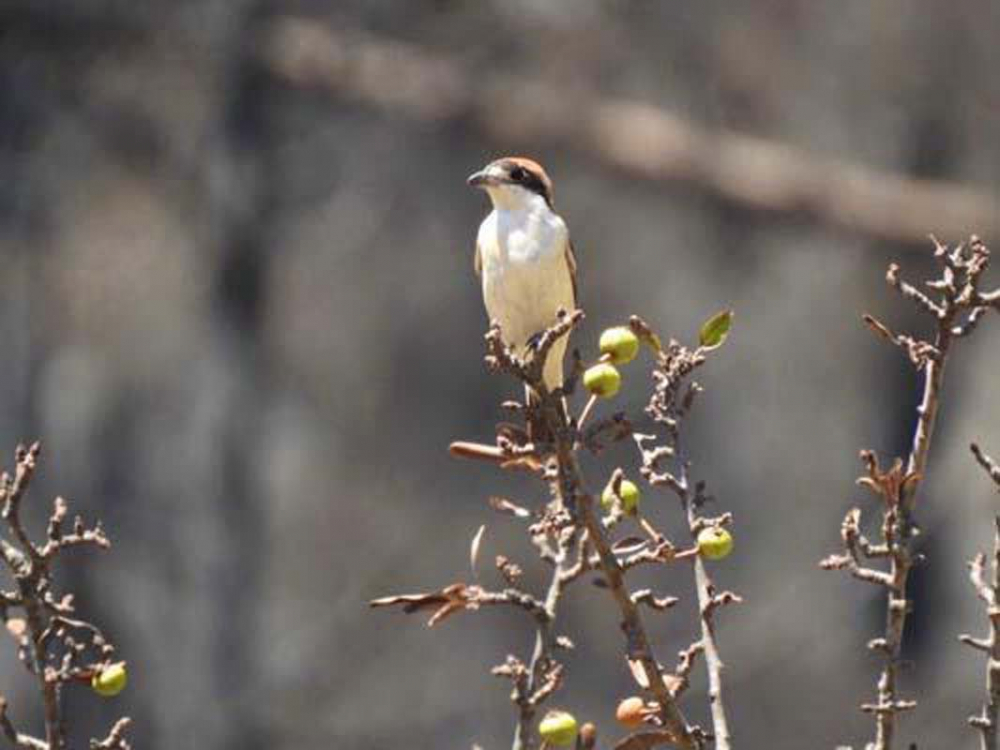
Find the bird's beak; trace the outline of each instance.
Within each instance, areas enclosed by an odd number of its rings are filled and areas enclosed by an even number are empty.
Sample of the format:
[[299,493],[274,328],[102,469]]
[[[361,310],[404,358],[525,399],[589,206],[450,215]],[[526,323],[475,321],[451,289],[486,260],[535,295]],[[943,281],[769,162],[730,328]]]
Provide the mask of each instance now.
[[468,177],[467,184],[474,187],[486,187],[498,184],[499,181],[495,173],[488,167],[474,173]]

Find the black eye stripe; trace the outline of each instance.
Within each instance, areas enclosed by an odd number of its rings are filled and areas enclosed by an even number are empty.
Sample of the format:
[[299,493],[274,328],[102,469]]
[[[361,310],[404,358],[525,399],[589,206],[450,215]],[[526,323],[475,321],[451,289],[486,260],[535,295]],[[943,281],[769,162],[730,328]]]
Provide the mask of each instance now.
[[535,172],[526,168],[515,162],[508,162],[503,166],[506,168],[507,178],[510,183],[518,185],[541,196],[551,205],[551,200],[550,189],[542,177]]

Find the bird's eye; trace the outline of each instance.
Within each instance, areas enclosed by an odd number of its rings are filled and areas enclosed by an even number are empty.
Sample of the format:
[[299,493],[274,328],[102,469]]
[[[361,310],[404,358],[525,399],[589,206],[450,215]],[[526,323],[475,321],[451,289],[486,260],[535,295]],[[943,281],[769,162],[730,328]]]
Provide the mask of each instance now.
[[510,172],[510,178],[514,181],[518,182],[523,181],[526,177],[526,170],[521,167],[514,167]]

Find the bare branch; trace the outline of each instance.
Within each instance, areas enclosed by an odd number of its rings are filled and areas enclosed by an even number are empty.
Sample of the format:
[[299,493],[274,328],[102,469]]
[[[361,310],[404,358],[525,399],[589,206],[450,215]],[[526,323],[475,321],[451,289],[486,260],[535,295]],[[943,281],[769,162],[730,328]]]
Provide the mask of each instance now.
[[[901,278],[899,265],[891,264],[886,276],[887,283],[931,317],[935,325],[932,341],[894,332],[871,315],[864,316],[865,323],[880,336],[903,349],[923,376],[923,391],[909,455],[905,462],[899,458],[883,471],[873,451],[861,452],[867,473],[857,481],[877,495],[882,503],[881,543],[872,544],[860,533],[860,509],[849,510],[841,529],[844,552],[826,557],[820,565],[827,569],[846,570],[857,579],[886,588],[886,623],[884,635],[869,642],[869,648],[884,655],[884,666],[877,685],[877,702],[862,705],[862,710],[875,715],[875,740],[866,747],[876,750],[891,750],[896,730],[896,717],[917,704],[898,698],[897,681],[905,622],[912,603],[905,595],[909,573],[918,557],[913,547],[918,531],[912,517],[920,485],[925,475],[942,394],[945,367],[954,341],[972,333],[992,303],[978,289],[989,260],[989,251],[975,235],[966,242],[950,248],[935,240],[934,256],[941,274],[924,285],[938,294],[937,300]],[[972,578],[981,596],[994,595],[982,580],[984,560],[978,559],[972,566]],[[861,564],[861,558],[888,560],[888,571],[871,568]],[[992,641],[980,641],[964,635],[961,640],[978,649],[992,648]],[[994,467],[974,445],[973,453],[988,472]]]
[[17,748],[23,748],[27,750],[48,750],[49,746],[46,742],[30,736],[18,732],[7,714],[7,702],[5,698],[0,697],[0,730],[12,745]]
[[[653,375],[656,384],[646,411],[663,431],[663,435],[634,435],[642,460],[642,474],[651,485],[665,487],[677,495],[686,518],[692,538],[696,541],[700,531],[712,521],[700,515],[700,508],[704,501],[702,484],[692,486],[688,476],[689,463],[681,457],[680,444],[682,425],[700,388],[688,379],[705,361],[709,347],[692,351],[672,340],[659,351]],[[703,560],[694,547],[692,556],[698,600],[701,637],[697,644],[699,654],[704,652],[709,683],[708,694],[712,716],[715,747],[719,750],[729,750],[732,741],[722,693],[722,674],[724,667],[715,636],[714,615],[717,607],[742,600],[730,591],[716,596],[714,585]],[[633,327],[637,326],[649,336],[659,340],[642,321],[633,321]],[[683,674],[677,677],[680,685],[687,686],[688,663]],[[726,514],[716,522],[727,525],[731,520],[731,514]],[[676,560],[683,553],[674,553],[672,546],[668,554]],[[645,561],[641,553],[633,557]],[[656,553],[646,552],[646,559]]]
[[986,666],[986,698],[980,714],[971,716],[967,722],[980,732],[980,750],[998,750],[998,718],[1000,714],[1000,607],[997,602],[1000,589],[1000,516],[994,520],[994,540],[993,557],[988,581],[985,555],[979,554],[970,563],[970,580],[979,598],[984,603],[989,623],[988,636],[978,639],[966,634],[959,635],[959,641],[987,655]]
[[[40,445],[36,443],[29,448],[21,446],[15,451],[15,472],[0,477],[0,514],[8,529],[8,539],[0,539],[0,550],[16,586],[16,591],[0,593],[3,621],[19,643],[18,657],[37,681],[42,698],[45,735],[43,740],[17,732],[7,713],[6,701],[0,702],[0,730],[17,747],[39,750],[63,750],[68,747],[67,732],[61,707],[61,691],[66,684],[87,683],[113,662],[115,649],[98,627],[84,620],[69,617],[74,611],[73,595],[56,596],[53,591],[52,567],[63,549],[88,544],[106,548],[111,545],[100,525],[87,529],[82,519],[76,517],[70,534],[64,533],[63,524],[68,513],[65,499],[56,498],[47,526],[47,542],[41,547],[32,541],[22,522],[20,511],[40,456]],[[122,735],[129,722],[123,719],[105,742],[92,747],[128,749]],[[11,608],[23,609],[23,617],[10,617]]]
[[970,446],[971,451],[978,462],[997,486],[999,492],[1000,490],[1000,466],[988,455],[983,453],[977,443],[972,443]]
[[[599,573],[598,583],[610,592],[618,610],[625,639],[625,655],[637,681],[647,694],[645,720],[657,728],[656,737],[684,750],[703,750],[710,735],[688,722],[676,699],[687,684],[696,654],[707,654],[715,747],[728,750],[730,741],[721,695],[721,660],[715,643],[713,617],[718,608],[741,600],[731,592],[717,593],[698,556],[698,546],[679,551],[635,504],[626,504],[624,472],[615,470],[607,487],[614,500],[606,516],[599,518],[577,459],[581,449],[600,450],[605,439],[619,440],[631,434],[631,426],[624,414],[594,421],[584,429],[584,416],[571,417],[564,399],[582,367],[578,358],[572,375],[561,388],[550,391],[542,381],[545,359],[554,343],[569,333],[584,318],[581,310],[559,311],[555,323],[538,335],[522,357],[505,344],[499,327],[494,323],[486,336],[486,364],[493,370],[511,375],[528,387],[525,402],[504,402],[502,408],[525,419],[525,427],[505,422],[498,427],[496,446],[465,442],[451,443],[452,454],[491,461],[503,468],[529,468],[548,484],[550,501],[541,508],[529,508],[501,497],[490,498],[491,507],[507,515],[530,521],[527,530],[540,560],[553,567],[544,602],[519,588],[521,569],[504,556],[496,556],[496,569],[510,586],[500,592],[459,582],[431,592],[374,599],[372,606],[400,606],[407,612],[431,612],[430,626],[453,614],[494,604],[525,609],[536,622],[535,644],[530,661],[511,655],[492,672],[512,682],[511,698],[518,712],[512,750],[531,750],[537,743],[533,723],[539,707],[562,684],[564,668],[555,658],[559,649],[573,648],[570,639],[555,632],[558,607],[565,588],[591,570]],[[691,351],[672,341],[665,349],[654,332],[636,317],[628,325],[656,353],[655,390],[647,410],[668,435],[668,445],[648,445],[656,436],[635,436],[643,457],[643,473],[656,485],[663,474],[672,478],[688,515],[692,538],[706,524],[730,524],[731,514],[705,519],[698,511],[707,500],[701,482],[689,487],[686,462],[666,469],[666,460],[675,459],[679,426],[700,388],[684,379],[705,361],[706,353],[719,347],[727,331],[712,336],[702,348]],[[675,596],[656,596],[651,590],[629,591],[624,573],[642,564],[663,564],[695,559],[702,637],[684,653],[675,673],[665,670],[655,657],[643,618],[643,610],[663,611],[677,604]],[[613,541],[610,536],[617,523],[636,523],[643,534]],[[594,747],[594,737],[581,734],[577,747]],[[475,535],[472,558],[478,557],[480,534]],[[592,412],[597,402],[591,398],[584,412]],[[723,322],[728,330],[731,311]]]
[[131,724],[130,718],[122,718],[115,723],[104,740],[92,740],[90,744],[91,750],[131,750],[131,746],[127,741],[124,735]]

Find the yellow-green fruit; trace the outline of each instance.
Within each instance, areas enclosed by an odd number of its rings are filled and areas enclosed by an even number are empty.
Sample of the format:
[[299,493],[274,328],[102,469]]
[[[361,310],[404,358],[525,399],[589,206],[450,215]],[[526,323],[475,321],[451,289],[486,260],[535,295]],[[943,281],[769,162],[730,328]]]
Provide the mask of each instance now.
[[[622,510],[628,514],[634,513],[639,503],[640,497],[640,492],[637,486],[633,482],[623,479],[620,484],[619,491],[619,495],[621,499]],[[601,503],[602,507],[606,512],[610,512],[613,508],[615,497],[613,486],[610,482],[602,494]]]
[[599,341],[600,350],[602,354],[610,356],[611,362],[616,365],[626,364],[635,358],[638,352],[640,342],[636,335],[627,327],[621,326],[607,329],[602,334]]
[[578,731],[576,719],[570,713],[562,711],[549,711],[539,724],[539,733],[543,740],[554,746],[569,746],[575,743]]
[[699,552],[705,558],[713,560],[719,560],[728,556],[733,549],[733,538],[725,528],[709,527],[704,529],[698,534],[697,541]]
[[91,679],[91,685],[94,691],[100,695],[106,697],[111,697],[120,693],[125,687],[127,683],[127,674],[125,662],[117,662],[109,666],[94,674]]
[[613,365],[606,363],[600,363],[587,369],[583,376],[584,387],[592,394],[605,398],[611,398],[619,391],[621,384],[621,375]]

